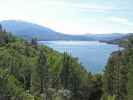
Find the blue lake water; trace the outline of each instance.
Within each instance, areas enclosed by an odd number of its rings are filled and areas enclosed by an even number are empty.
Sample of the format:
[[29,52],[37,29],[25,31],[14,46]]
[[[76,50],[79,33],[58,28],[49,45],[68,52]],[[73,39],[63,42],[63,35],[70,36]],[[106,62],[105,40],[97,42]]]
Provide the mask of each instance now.
[[93,73],[102,72],[109,58],[111,53],[120,49],[122,49],[117,45],[113,45],[105,43],[103,43],[96,41],[39,41],[39,43],[44,44],[62,53],[64,52],[68,52],[70,54],[74,57],[76,57],[80,60],[79,61],[87,70],[92,72]]

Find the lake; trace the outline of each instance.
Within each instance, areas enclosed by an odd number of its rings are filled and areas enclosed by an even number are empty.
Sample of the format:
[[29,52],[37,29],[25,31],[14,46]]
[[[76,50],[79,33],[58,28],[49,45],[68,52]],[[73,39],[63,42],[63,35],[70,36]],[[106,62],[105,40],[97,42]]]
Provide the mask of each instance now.
[[43,44],[49,46],[49,47],[62,53],[65,52],[69,53],[70,54],[74,57],[76,57],[80,60],[79,61],[87,70],[93,72],[91,73],[95,73],[102,72],[105,66],[106,65],[111,53],[120,49],[121,49],[118,45],[114,45],[100,42],[96,41],[39,41],[40,44]]

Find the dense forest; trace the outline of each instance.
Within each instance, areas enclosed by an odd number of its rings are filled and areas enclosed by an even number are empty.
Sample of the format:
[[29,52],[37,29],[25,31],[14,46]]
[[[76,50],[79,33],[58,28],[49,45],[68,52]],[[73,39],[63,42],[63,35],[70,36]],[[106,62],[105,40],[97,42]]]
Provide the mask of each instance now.
[[102,74],[92,74],[85,69],[79,62],[77,58],[72,57],[66,53],[62,54],[44,45],[38,45],[37,40],[33,39],[29,41],[24,40],[14,36],[10,33],[5,31],[0,24],[0,100],[133,100],[133,48],[132,50],[133,42],[132,38],[120,41],[122,42],[114,42],[124,47],[124,49],[112,53],[106,66]]
[[16,37],[11,35],[11,33],[7,33],[0,25],[0,100],[100,100],[102,93],[103,93],[102,88],[102,79],[101,75],[93,75],[85,70],[83,66],[81,65],[77,59],[66,53],[62,54],[57,52],[46,46],[42,45],[38,45],[36,39],[32,39],[31,41],[27,41]]

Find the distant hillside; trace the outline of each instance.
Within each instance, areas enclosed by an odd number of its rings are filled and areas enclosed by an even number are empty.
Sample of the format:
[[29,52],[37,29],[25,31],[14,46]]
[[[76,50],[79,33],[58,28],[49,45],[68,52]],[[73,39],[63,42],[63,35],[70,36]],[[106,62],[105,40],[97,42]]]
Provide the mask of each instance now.
[[81,35],[68,35],[58,32],[55,31],[47,27],[42,26],[35,24],[23,21],[15,20],[7,20],[0,22],[0,23],[7,31],[12,33],[17,36],[27,39],[38,38],[38,40],[79,40],[94,41],[108,41],[121,38],[122,36],[123,38],[123,34],[117,34],[119,33],[111,34],[99,34],[91,35],[93,34]]
[[98,34],[90,35],[90,34],[85,36],[90,37],[91,37],[95,40],[104,41],[109,41],[117,39],[119,39],[125,36],[124,34],[118,33],[113,33],[109,34]]
[[129,48],[133,47],[132,45],[133,43],[133,33],[130,33],[126,35],[121,38],[109,41],[109,43],[115,44],[119,44],[119,45],[127,48],[128,46]]

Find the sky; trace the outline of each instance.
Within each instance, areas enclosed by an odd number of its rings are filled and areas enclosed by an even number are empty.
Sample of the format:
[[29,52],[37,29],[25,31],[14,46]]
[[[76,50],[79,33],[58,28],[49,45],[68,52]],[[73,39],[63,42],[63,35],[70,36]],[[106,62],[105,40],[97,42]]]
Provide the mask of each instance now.
[[133,32],[133,0],[0,0],[0,21],[5,20],[13,19],[14,20],[21,20],[30,22],[45,26],[50,28],[58,32],[61,32],[67,34],[74,34],[72,35],[81,34],[93,34],[114,33],[128,33]]

